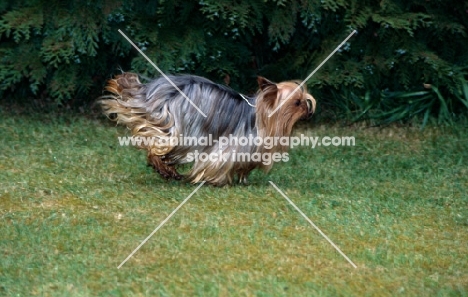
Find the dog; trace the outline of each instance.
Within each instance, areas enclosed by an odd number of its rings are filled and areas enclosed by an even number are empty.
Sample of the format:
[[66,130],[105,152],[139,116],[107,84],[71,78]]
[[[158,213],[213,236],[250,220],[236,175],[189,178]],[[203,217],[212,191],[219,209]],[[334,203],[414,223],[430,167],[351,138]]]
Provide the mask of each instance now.
[[[151,142],[141,142],[136,146],[147,151],[148,164],[164,178],[180,180],[184,177],[175,170],[179,164],[194,162],[192,167],[186,178],[193,183],[204,181],[217,187],[233,183],[237,176],[240,183],[248,183],[247,179],[252,170],[258,168],[268,172],[273,165],[258,158],[236,158],[236,156],[275,154],[282,157],[289,147],[282,145],[271,147],[254,144],[242,145],[238,142],[222,143],[218,139],[249,137],[253,139],[264,139],[270,137],[289,137],[294,125],[298,120],[310,117],[315,112],[316,100],[307,91],[305,87],[298,88],[299,83],[295,81],[274,83],[263,77],[257,78],[259,88],[255,96],[245,96],[224,85],[217,84],[205,78],[192,75],[176,75],[157,78],[146,83],[141,83],[138,74],[125,72],[108,81],[105,89],[110,93],[101,98],[100,103],[105,115],[130,129],[133,137],[156,140]],[[209,144],[194,143],[187,145],[166,140],[184,137],[209,138],[215,140]],[[193,158],[198,155],[206,158]]]

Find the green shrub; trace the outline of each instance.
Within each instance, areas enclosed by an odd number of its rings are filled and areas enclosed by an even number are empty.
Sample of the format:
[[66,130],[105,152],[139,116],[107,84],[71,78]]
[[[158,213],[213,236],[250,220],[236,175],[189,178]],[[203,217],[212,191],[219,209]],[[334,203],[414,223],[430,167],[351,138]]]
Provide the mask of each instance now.
[[180,0],[152,1],[53,1],[28,0],[20,2],[3,2],[0,6],[0,91],[3,98],[51,98],[55,104],[80,104],[93,101],[100,94],[105,80],[121,69],[152,77],[160,74],[116,31],[121,28],[165,73],[192,73],[208,77],[219,82],[227,82],[234,88],[247,93],[255,89],[255,76],[259,74],[277,80],[305,78],[354,28],[359,32],[312,77],[308,84],[319,103],[322,113],[353,120],[375,119],[384,123],[419,116],[426,119],[431,115],[437,116],[440,121],[450,121],[457,112],[465,112],[468,107],[467,77],[468,59],[466,27],[468,23],[467,5],[462,1],[418,1],[298,0],[286,1],[216,0],[184,1]]

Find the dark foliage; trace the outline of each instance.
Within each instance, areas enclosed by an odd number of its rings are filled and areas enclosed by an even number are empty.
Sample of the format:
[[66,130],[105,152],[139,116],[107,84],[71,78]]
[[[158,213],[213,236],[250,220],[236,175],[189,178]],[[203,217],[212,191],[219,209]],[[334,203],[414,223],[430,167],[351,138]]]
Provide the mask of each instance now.
[[260,74],[276,81],[305,78],[354,28],[359,32],[312,77],[308,84],[317,99],[323,115],[358,120],[370,118],[388,122],[419,116],[425,120],[433,114],[441,121],[448,121],[468,108],[468,56],[467,45],[468,5],[467,1],[443,0],[417,1],[390,0],[376,1],[342,0],[297,0],[287,1],[215,0],[187,1],[177,0],[155,1],[54,1],[26,0],[21,2],[3,1],[0,5],[0,91],[3,98],[37,98],[50,101],[57,105],[73,105],[91,102],[100,95],[104,81],[121,69],[153,77],[160,74],[116,31],[122,29],[164,72],[199,74],[246,92],[253,90],[256,75]]

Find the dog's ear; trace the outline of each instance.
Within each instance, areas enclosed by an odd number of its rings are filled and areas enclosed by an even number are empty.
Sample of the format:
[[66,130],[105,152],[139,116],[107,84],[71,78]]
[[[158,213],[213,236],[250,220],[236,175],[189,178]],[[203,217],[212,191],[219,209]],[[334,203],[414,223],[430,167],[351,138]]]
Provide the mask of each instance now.
[[265,91],[265,89],[270,88],[274,88],[275,92],[277,89],[277,88],[276,84],[265,78],[258,75],[257,80],[260,90]]
[[259,76],[257,80],[260,90],[262,94],[262,102],[269,108],[273,108],[275,105],[277,101],[278,93],[278,88],[277,84],[274,83],[263,77]]

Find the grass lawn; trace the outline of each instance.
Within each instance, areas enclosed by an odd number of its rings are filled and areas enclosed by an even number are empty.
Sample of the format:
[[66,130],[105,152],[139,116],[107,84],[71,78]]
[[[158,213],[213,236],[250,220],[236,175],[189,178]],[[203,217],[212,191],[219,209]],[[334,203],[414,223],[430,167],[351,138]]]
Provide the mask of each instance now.
[[[402,127],[376,128],[317,126],[302,123],[295,131],[312,136],[355,136],[355,147],[300,147],[290,150],[289,162],[276,164],[270,173],[254,172],[250,179],[251,185],[217,188],[204,185],[121,269],[116,268],[197,186],[184,183],[164,181],[147,167],[145,153],[131,147],[120,147],[117,138],[128,133],[125,129],[112,127],[112,123],[70,115],[12,115],[4,111],[0,115],[0,296],[397,296],[468,296],[468,129],[465,123],[452,127],[427,127],[422,133],[418,128]],[[355,270],[267,181],[272,181],[358,266]]]

